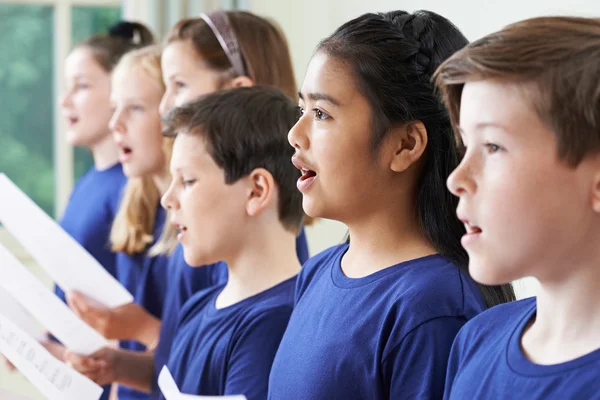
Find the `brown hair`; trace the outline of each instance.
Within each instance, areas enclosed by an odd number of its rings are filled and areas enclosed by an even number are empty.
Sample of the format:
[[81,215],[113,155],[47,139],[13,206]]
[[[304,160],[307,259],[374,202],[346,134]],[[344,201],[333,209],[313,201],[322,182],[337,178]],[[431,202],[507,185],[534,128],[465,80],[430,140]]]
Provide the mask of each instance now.
[[[272,22],[266,19],[247,12],[239,11],[231,11],[226,14],[239,44],[247,76],[256,84],[277,87],[292,99],[297,100],[297,88],[287,41],[282,31]],[[175,25],[167,35],[167,44],[177,41],[190,40],[200,57],[208,63],[209,67],[222,73],[224,82],[235,77],[231,63],[215,35],[207,23],[201,18],[183,19]]]
[[81,48],[86,48],[91,50],[95,59],[106,72],[110,73],[117,64],[123,55],[132,50],[147,46],[154,43],[154,39],[153,35],[147,27],[141,23],[133,22],[121,21],[110,28],[109,33],[104,35],[96,35],[88,38],[76,45],[74,49]]
[[[159,241],[153,235],[157,210],[161,195],[151,176],[143,176],[128,179],[120,206],[112,226],[110,237],[112,250],[116,252],[124,252],[130,255],[142,252],[155,242],[148,252],[149,256],[171,252],[176,244],[176,233],[173,225],[166,223]],[[161,68],[161,48],[157,46],[149,46],[132,51],[123,56],[113,72],[113,79],[126,71],[134,69],[154,79],[164,91]],[[164,138],[163,149],[165,156],[165,172],[168,173],[169,164],[172,147],[173,139]]]
[[558,141],[558,156],[574,167],[588,154],[600,151],[600,75],[597,70],[600,63],[600,19],[573,17],[539,17],[518,22],[474,42],[455,54],[439,67],[434,78],[449,111],[454,127],[458,128],[462,90],[466,82],[492,79],[518,84],[524,88],[523,92],[531,103],[540,119],[551,128]]
[[[239,44],[245,70],[248,76],[255,84],[276,87],[296,102],[298,98],[298,89],[295,78],[289,48],[284,33],[276,23],[248,12],[238,11],[229,11],[225,13],[228,20]],[[200,18],[182,19],[171,29],[166,38],[167,44],[178,41],[190,41],[201,58],[207,62],[210,68],[222,73],[222,83],[236,77],[231,62],[211,28],[204,19]],[[309,216],[305,216],[304,225],[312,225],[315,220]]]
[[303,221],[302,194],[296,189],[296,182],[301,175],[290,161],[295,150],[288,143],[287,135],[298,119],[297,104],[280,90],[272,87],[256,85],[251,87],[243,87],[220,91],[211,94],[172,110],[167,116],[165,123],[169,129],[165,130],[165,135],[174,136],[180,134],[199,135],[203,138],[209,153],[214,161],[224,172],[226,184],[232,184],[245,177],[258,168],[264,168],[272,175],[278,189],[278,212],[281,223],[288,230],[297,234]]

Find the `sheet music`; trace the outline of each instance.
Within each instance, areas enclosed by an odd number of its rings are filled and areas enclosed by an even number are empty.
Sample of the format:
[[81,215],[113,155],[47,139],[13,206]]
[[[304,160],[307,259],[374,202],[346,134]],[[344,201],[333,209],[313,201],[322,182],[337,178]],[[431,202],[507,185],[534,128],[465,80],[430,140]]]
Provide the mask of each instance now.
[[24,332],[2,314],[0,314],[0,352],[46,397],[51,400],[98,400],[102,394],[102,388],[87,378],[56,359],[39,343]]
[[5,290],[16,300],[53,335],[64,345],[73,352],[84,355],[90,355],[108,345],[106,339],[74,314],[67,306],[46,287],[0,243],[0,285]]
[[0,285],[0,312],[8,318],[26,333],[35,339],[41,341],[45,339],[45,333],[38,322],[34,319],[28,311],[20,305],[18,301],[4,289]]
[[246,397],[242,395],[226,396],[204,396],[181,393],[167,366],[163,366],[158,378],[158,384],[160,389],[166,400],[242,400],[246,400]]
[[67,293],[76,290],[110,308],[117,307],[134,301],[132,295],[113,277],[77,242],[28,197],[4,174],[0,174],[0,223],[17,239],[36,261],[40,265],[45,269],[55,282]]

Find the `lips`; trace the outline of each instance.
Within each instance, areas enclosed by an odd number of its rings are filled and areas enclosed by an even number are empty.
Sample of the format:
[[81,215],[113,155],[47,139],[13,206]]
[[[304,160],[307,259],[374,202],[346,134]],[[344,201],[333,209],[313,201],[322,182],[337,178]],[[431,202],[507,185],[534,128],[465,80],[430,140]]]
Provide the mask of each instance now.
[[310,186],[314,183],[317,177],[317,172],[313,169],[304,161],[300,157],[296,155],[292,157],[292,162],[297,169],[301,172],[301,175],[297,182],[297,188],[302,192],[307,191]]
[[119,159],[121,163],[124,163],[130,160],[131,157],[133,152],[132,148],[126,145],[122,142],[117,142],[117,144],[119,151]]
[[187,227],[184,225],[180,224],[176,222],[171,223],[174,225],[178,233],[177,236],[178,241],[182,242],[181,241],[187,231]]
[[460,218],[461,222],[463,222],[466,231],[465,235],[461,238],[461,243],[465,248],[473,244],[477,240],[479,239],[482,233],[482,229],[471,221],[465,218]]
[[68,127],[72,127],[78,123],[79,122],[79,118],[75,116],[65,116]]

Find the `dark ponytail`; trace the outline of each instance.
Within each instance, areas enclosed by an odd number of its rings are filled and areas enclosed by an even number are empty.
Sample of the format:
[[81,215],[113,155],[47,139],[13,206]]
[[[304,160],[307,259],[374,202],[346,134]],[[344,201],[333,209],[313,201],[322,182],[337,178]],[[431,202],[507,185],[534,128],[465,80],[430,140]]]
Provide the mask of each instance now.
[[[427,129],[428,143],[424,156],[425,162],[417,191],[417,212],[422,232],[441,255],[449,259],[463,270],[468,271],[468,255],[459,242],[465,231],[455,212],[458,201],[446,188],[446,180],[459,161],[449,116],[435,92],[432,76],[439,65],[452,54],[466,45],[468,41],[450,21],[439,15],[428,11],[418,11],[412,14],[402,11],[394,11],[389,13],[366,14],[344,24],[318,46],[317,50],[340,60],[350,67],[360,90],[370,103],[373,111],[373,151],[377,150],[393,124],[400,122],[421,121]],[[491,306],[513,300],[515,296],[511,285],[489,286],[478,284],[487,304]]]
[[132,50],[154,44],[154,37],[150,30],[143,24],[134,22],[121,21],[111,27],[107,35],[98,35],[90,37],[77,45],[76,48],[87,48],[92,51],[96,60],[109,74],[117,64],[123,55]]

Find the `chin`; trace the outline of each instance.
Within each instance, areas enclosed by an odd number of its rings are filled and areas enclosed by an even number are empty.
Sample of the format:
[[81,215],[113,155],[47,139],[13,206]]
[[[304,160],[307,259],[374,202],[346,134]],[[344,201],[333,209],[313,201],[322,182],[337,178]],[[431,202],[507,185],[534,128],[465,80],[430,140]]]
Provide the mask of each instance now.
[[217,261],[213,261],[211,257],[207,257],[206,255],[189,248],[190,247],[183,246],[184,256],[185,262],[191,267],[195,268],[204,266],[215,262]]
[[478,283],[491,286],[506,284],[520,277],[514,277],[510,270],[498,264],[475,258],[471,258],[469,262],[469,272],[472,278]]
[[326,211],[323,206],[323,204],[319,204],[312,199],[306,195],[304,195],[302,205],[304,212],[309,216],[313,218],[328,218]]
[[76,130],[71,129],[66,132],[66,141],[72,146],[84,146],[85,144],[85,140],[83,136],[83,135],[78,134]]

